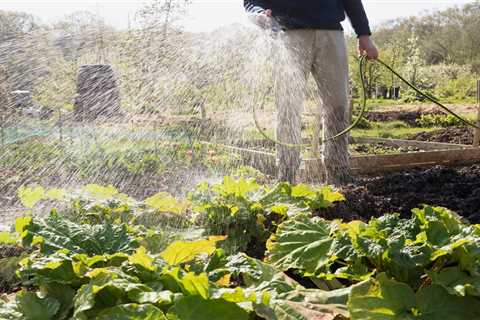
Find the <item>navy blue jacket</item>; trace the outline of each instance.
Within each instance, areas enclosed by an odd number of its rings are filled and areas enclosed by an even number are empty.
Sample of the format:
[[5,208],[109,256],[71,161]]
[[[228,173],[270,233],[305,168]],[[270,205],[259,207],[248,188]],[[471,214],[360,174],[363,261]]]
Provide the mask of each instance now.
[[361,0],[244,0],[244,5],[247,12],[259,12],[271,8],[273,16],[284,29],[313,29],[342,30],[340,22],[345,20],[345,13],[347,14],[355,31],[358,36],[367,35],[371,34],[367,17],[363,6]]

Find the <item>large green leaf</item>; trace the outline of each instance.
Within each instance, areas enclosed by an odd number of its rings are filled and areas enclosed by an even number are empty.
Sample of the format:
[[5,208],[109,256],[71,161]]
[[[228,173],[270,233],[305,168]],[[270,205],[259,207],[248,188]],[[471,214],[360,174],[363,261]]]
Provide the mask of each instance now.
[[135,278],[127,275],[120,270],[115,268],[105,269],[96,269],[89,273],[91,281],[83,286],[78,290],[74,300],[75,311],[74,316],[80,319],[85,316],[97,314],[107,308],[112,308],[119,304],[130,303],[131,298],[138,298],[142,292],[153,292],[151,288],[141,283]]
[[458,267],[451,267],[443,269],[439,272],[427,272],[432,281],[432,283],[437,284],[445,288],[450,294],[454,295],[463,296],[470,295],[480,297],[480,277],[472,277],[467,273],[463,271]]
[[147,303],[153,304],[159,306],[167,306],[172,304],[175,298],[175,294],[170,291],[167,290],[163,291],[153,291],[149,292],[145,291],[134,291],[130,292],[128,296],[130,300],[136,303],[142,304]]
[[125,224],[117,225],[107,222],[98,225],[78,224],[67,219],[53,212],[47,218],[39,220],[29,220],[27,224],[22,225],[22,234],[24,245],[31,245],[40,244],[42,253],[49,254],[62,249],[67,249],[73,253],[84,253],[90,255],[94,255],[113,254],[119,252],[131,253],[139,246],[134,237],[129,233]]
[[286,210],[291,215],[303,211],[309,211],[328,208],[332,206],[334,202],[344,201],[345,197],[339,192],[334,190],[330,187],[326,186],[322,187],[314,187],[304,184],[293,186],[287,183],[279,183],[257,200],[264,205],[269,207],[278,213],[278,211]]
[[43,187],[39,186],[31,187],[21,186],[18,190],[18,196],[22,204],[27,208],[32,208],[40,201],[45,198],[45,191]]
[[207,273],[201,273],[197,275],[192,272],[187,273],[182,271],[179,267],[169,270],[169,269],[164,270],[162,276],[162,280],[165,285],[166,289],[175,292],[181,292],[187,295],[196,295],[200,296],[206,300],[210,295],[209,288],[209,281]]
[[438,285],[432,285],[421,289],[416,293],[407,285],[390,279],[384,274],[380,274],[377,278],[364,282],[353,287],[351,293],[348,306],[352,320],[406,320],[410,319],[427,320],[436,320],[440,319],[449,320],[467,320],[480,318],[480,308],[479,299],[472,297],[460,297],[451,295],[442,287]]
[[98,320],[168,320],[160,309],[150,304],[124,304],[109,308],[101,311],[95,319]]
[[223,179],[223,183],[219,184],[213,186],[213,190],[220,195],[225,197],[232,196],[238,198],[242,197],[245,198],[251,193],[258,190],[260,187],[254,179],[247,179],[241,178],[237,180],[227,176]]
[[184,263],[189,262],[195,259],[198,255],[203,254],[209,255],[215,252],[216,247],[216,243],[225,239],[225,237],[219,236],[213,236],[206,240],[190,241],[177,241],[168,246],[160,255],[169,265],[178,265]]
[[154,195],[144,200],[145,204],[150,207],[160,212],[180,214],[184,212],[188,205],[188,203],[179,201],[169,194],[164,192],[159,193]]
[[416,306],[416,300],[415,293],[408,285],[388,279],[385,274],[380,274],[376,280],[372,280],[361,283],[353,287],[350,296],[348,304],[349,309],[352,320],[402,320],[415,319],[414,314],[414,309]]
[[6,232],[0,232],[0,245],[12,245],[16,244],[19,239],[18,235],[14,233]]
[[226,266],[225,266],[232,275],[241,279],[244,284],[248,287],[254,288],[257,290],[273,291],[280,293],[289,292],[293,290],[303,288],[301,285],[294,280],[290,278],[278,269],[271,265],[254,258],[249,257],[245,254],[241,253],[234,256],[229,257]]
[[311,274],[325,272],[330,259],[329,254],[333,241],[330,235],[336,225],[319,218],[313,218],[302,214],[279,225],[276,235],[272,237],[267,245],[268,249],[268,261],[272,263],[281,270],[298,269]]
[[214,319],[223,320],[249,320],[249,313],[235,303],[220,299],[205,300],[198,296],[188,296],[190,297],[185,297],[178,301],[168,312],[168,318],[176,320],[210,320]]
[[332,291],[326,291],[315,289],[310,289],[296,290],[279,295],[272,301],[270,308],[263,305],[255,305],[255,312],[260,316],[268,320],[299,320],[322,319],[335,319],[339,320],[348,318],[349,314],[346,305],[351,288],[346,288]]
[[60,308],[60,303],[56,299],[49,297],[41,298],[34,292],[21,291],[16,297],[19,308],[24,316],[26,320],[50,320],[57,319],[55,316]]
[[277,297],[278,299],[295,302],[299,302],[308,301],[309,303],[321,305],[335,304],[336,305],[345,305],[347,304],[352,287],[348,287],[339,289],[328,291],[317,289],[299,289],[282,294]]
[[465,320],[480,319],[480,300],[473,297],[465,297],[451,296],[443,287],[436,285],[432,285],[420,290],[417,294],[417,301],[418,319],[423,320],[436,320],[440,319],[445,320]]
[[40,285],[40,291],[44,297],[45,296],[50,298],[54,298],[60,305],[55,317],[55,320],[59,320],[68,319],[69,315],[74,305],[73,301],[76,291],[69,286],[58,284],[49,284],[45,285]]
[[313,319],[330,320],[346,320],[348,316],[348,312],[344,306],[338,305],[318,305],[307,302],[278,301],[273,309],[274,317],[266,317],[267,320],[309,320]]
[[81,190],[89,195],[87,196],[100,200],[110,199],[119,194],[118,190],[113,186],[112,185],[106,186],[107,187],[94,184],[90,184],[83,187]]
[[34,256],[25,259],[20,263],[21,267],[18,272],[19,275],[26,285],[31,285],[29,284],[38,285],[55,284],[80,285],[82,282],[81,276],[76,273],[74,269],[74,263],[71,258],[63,252],[58,252],[49,256],[41,257],[38,258]]
[[155,271],[156,269],[154,265],[153,266],[154,258],[147,254],[147,250],[143,247],[139,247],[134,254],[129,257],[129,261],[130,263],[135,264],[147,270],[151,271]]

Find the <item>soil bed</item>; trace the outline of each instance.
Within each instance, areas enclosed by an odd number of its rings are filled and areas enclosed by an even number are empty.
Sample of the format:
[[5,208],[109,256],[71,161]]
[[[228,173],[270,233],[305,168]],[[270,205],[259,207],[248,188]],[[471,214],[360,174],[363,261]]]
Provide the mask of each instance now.
[[380,122],[395,121],[402,121],[408,124],[409,126],[416,127],[417,125],[416,121],[421,118],[422,115],[429,115],[444,114],[439,111],[426,111],[418,110],[416,111],[382,111],[378,112],[374,111],[365,113],[365,118],[370,121]]
[[469,145],[473,144],[473,130],[469,128],[463,127],[452,127],[428,132],[421,132],[417,134],[413,135],[408,138],[411,140],[446,143],[463,144]]
[[439,166],[424,170],[419,169],[373,177],[362,177],[355,184],[344,187],[342,191],[348,200],[320,214],[326,218],[361,219],[365,220],[373,216],[379,216],[385,213],[398,212],[404,217],[410,217],[412,208],[420,207],[424,204],[446,207],[469,219],[473,223],[480,223],[480,164],[468,167],[456,168],[448,168]]

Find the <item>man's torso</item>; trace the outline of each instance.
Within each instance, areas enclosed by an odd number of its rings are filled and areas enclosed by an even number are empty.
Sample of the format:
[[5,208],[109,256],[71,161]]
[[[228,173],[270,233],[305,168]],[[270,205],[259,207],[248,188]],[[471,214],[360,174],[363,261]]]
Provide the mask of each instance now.
[[337,30],[341,30],[342,28],[340,24],[345,18],[343,2],[340,0],[315,0],[266,0],[265,3],[267,3],[272,11],[274,16],[282,26],[289,29],[304,28],[313,28]]

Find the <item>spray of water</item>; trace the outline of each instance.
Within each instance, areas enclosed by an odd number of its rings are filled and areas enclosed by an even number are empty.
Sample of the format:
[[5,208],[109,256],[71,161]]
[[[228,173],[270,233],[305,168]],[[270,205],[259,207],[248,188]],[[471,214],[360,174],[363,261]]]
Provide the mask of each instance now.
[[[321,98],[336,94],[326,85],[322,97],[318,96],[317,83],[297,65],[305,50],[297,45],[289,44],[281,34],[274,36],[253,26],[233,25],[210,33],[196,34],[161,28],[141,28],[118,32],[103,25],[75,30],[41,28],[26,35],[5,40],[0,45],[0,111],[2,116],[0,166],[0,223],[11,221],[19,206],[16,191],[20,185],[38,184],[47,187],[73,187],[89,183],[112,184],[121,191],[141,199],[162,190],[181,196],[200,180],[215,181],[241,164],[214,144],[241,144],[260,137],[255,128],[251,112],[252,106],[256,106],[261,124],[269,134],[274,134],[290,143],[299,143],[321,130],[322,108]],[[289,167],[297,167],[301,164],[299,150],[279,148],[279,161]],[[342,123],[343,115],[340,120],[328,118],[324,123]],[[318,147],[302,157],[318,155]],[[281,178],[293,181],[286,170]],[[285,106],[277,115],[276,105]]]

